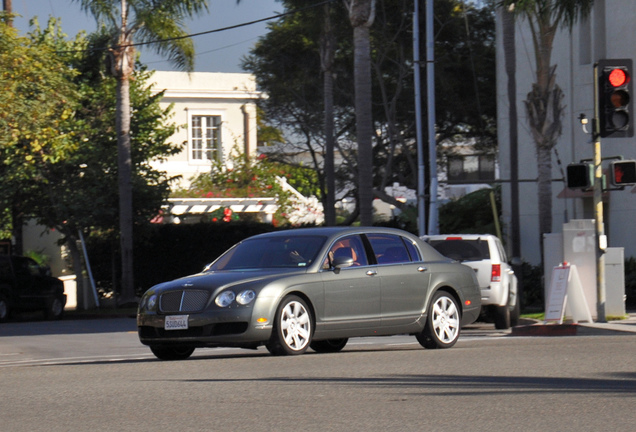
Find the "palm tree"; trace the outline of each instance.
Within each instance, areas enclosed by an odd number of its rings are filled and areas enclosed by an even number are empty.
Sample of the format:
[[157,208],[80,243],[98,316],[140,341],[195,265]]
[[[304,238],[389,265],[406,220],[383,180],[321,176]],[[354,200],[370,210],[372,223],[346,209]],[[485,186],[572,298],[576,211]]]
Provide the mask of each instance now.
[[540,238],[543,239],[543,234],[551,232],[552,224],[552,184],[551,180],[552,166],[551,152],[562,132],[561,118],[564,111],[562,90],[556,83],[556,64],[551,65],[551,56],[554,39],[559,26],[564,26],[571,29],[578,19],[589,15],[594,0],[501,0],[501,5],[527,20],[531,32],[534,49],[536,82],[532,85],[532,89],[525,101],[530,130],[535,142],[538,166],[538,189]]
[[328,3],[323,6],[324,16],[323,30],[321,36],[321,48],[320,52],[321,60],[321,66],[323,74],[324,122],[325,144],[325,159],[324,163],[326,190],[326,196],[324,208],[325,218],[325,225],[332,226],[336,224],[335,209],[335,195],[334,150],[334,134],[333,79],[333,67],[336,41],[330,15],[331,11],[331,7]]
[[370,226],[373,222],[373,165],[372,142],[373,131],[371,101],[371,57],[369,29],[374,20],[375,0],[344,0],[349,12],[349,18],[354,30],[354,69],[355,103],[357,130],[358,152],[358,204],[360,212],[360,223],[364,226]]
[[134,71],[136,55],[134,43],[146,43],[158,53],[164,55],[176,66],[187,71],[192,71],[194,66],[194,47],[185,30],[183,20],[208,10],[207,0],[74,0],[80,3],[82,10],[93,15],[100,27],[105,27],[112,36],[109,49],[111,56],[111,72],[117,80],[116,127],[118,142],[118,168],[120,229],[122,269],[120,303],[134,302],[135,296],[133,266],[133,247],[132,162],[131,157],[129,81]]

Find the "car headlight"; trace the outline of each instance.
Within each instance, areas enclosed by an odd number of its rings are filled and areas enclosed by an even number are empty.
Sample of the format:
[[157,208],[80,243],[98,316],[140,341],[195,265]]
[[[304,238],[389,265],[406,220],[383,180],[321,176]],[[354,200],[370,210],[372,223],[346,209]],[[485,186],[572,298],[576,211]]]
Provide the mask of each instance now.
[[157,295],[151,295],[151,296],[147,298],[146,305],[146,309],[148,310],[152,310],[155,308],[157,300]]
[[246,305],[252,302],[256,297],[256,293],[252,290],[245,290],[238,294],[236,298],[237,303],[238,303],[242,305]]
[[235,299],[235,295],[234,292],[230,291],[224,291],[216,297],[215,302],[219,307],[226,307],[230,305]]

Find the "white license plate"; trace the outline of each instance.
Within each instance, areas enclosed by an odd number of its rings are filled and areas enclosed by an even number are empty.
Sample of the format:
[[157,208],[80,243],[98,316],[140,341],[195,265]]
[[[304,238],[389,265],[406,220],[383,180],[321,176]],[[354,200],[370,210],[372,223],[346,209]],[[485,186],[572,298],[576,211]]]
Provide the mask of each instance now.
[[188,315],[176,315],[172,316],[165,316],[165,322],[164,326],[165,330],[184,330],[189,328],[188,323]]

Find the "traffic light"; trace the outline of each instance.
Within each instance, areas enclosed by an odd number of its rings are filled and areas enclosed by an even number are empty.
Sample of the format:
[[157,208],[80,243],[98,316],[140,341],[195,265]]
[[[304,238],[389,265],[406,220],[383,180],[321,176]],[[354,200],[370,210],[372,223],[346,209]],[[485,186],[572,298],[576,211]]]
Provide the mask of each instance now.
[[594,181],[594,168],[592,164],[586,163],[574,163],[567,166],[567,187],[571,189],[588,189],[593,187]]
[[632,69],[632,59],[605,59],[598,62],[598,101],[600,136],[608,138],[633,137],[634,133],[634,124],[631,96],[633,92],[633,84],[631,79]]
[[632,160],[621,160],[612,162],[610,166],[611,170],[611,178],[612,184],[616,186],[620,186],[636,184],[636,161]]

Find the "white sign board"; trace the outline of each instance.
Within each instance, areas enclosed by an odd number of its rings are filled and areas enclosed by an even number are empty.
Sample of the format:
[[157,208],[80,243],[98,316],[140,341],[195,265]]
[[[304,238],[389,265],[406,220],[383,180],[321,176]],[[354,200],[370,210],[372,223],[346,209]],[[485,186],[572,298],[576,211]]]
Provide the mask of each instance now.
[[592,317],[583,290],[576,266],[565,264],[553,268],[549,296],[546,310],[545,319],[545,323],[563,323],[564,313],[572,318],[573,322],[585,321],[592,322]]
[[558,266],[553,269],[547,306],[545,316],[545,322],[558,322],[560,325],[563,321],[564,310],[567,294],[567,290],[570,270],[570,266],[565,265],[561,266]]

